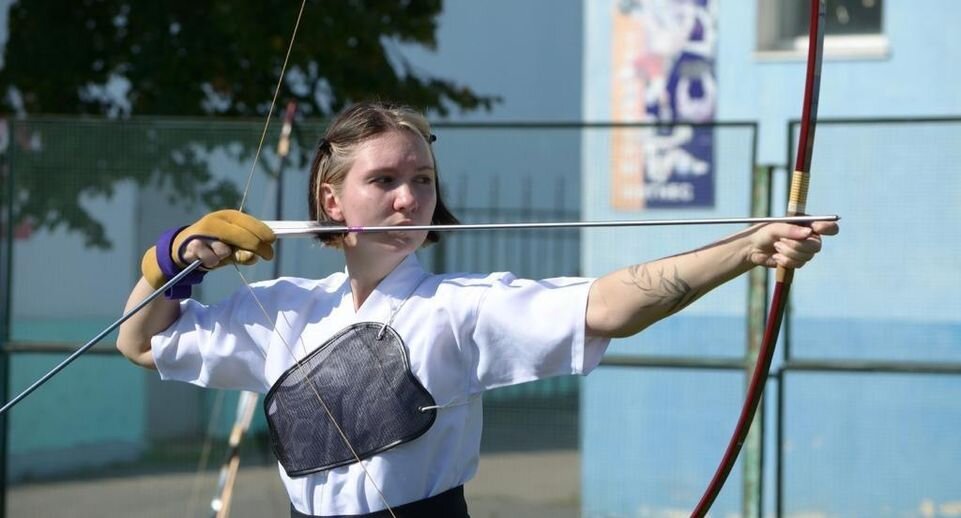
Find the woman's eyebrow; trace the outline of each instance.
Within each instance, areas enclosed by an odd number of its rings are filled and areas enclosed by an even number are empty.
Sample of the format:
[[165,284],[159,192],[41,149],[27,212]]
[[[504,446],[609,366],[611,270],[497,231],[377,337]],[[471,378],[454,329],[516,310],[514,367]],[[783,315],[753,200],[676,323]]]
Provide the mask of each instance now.
[[[387,173],[395,174],[399,172],[402,168],[390,166],[385,167],[381,167],[369,169],[363,172],[364,175],[374,175],[378,174]],[[435,168],[433,165],[429,165],[425,164],[418,167],[413,171],[418,172],[435,172]]]

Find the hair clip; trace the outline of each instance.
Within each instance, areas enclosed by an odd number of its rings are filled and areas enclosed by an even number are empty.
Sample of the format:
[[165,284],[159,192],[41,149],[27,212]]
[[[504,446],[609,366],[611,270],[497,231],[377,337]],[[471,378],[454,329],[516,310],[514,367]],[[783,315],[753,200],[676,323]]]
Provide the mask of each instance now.
[[430,134],[428,138],[429,143],[432,143],[436,141],[437,139],[436,135],[432,134]]
[[327,139],[322,137],[319,141],[317,146],[317,150],[320,151],[327,149],[330,149],[330,143]]

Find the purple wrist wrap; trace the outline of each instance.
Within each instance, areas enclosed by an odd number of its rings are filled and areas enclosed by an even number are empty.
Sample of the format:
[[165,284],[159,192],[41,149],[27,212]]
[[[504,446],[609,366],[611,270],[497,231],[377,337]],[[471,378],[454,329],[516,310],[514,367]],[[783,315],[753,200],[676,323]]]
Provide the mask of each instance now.
[[[182,268],[178,267],[171,257],[173,241],[179,232],[186,228],[187,226],[169,229],[161,234],[156,243],[156,255],[159,267],[161,271],[167,279],[172,278],[182,271]],[[164,292],[164,295],[169,299],[181,299],[188,298],[191,294],[192,286],[200,283],[207,272],[199,269],[195,269],[175,285]]]

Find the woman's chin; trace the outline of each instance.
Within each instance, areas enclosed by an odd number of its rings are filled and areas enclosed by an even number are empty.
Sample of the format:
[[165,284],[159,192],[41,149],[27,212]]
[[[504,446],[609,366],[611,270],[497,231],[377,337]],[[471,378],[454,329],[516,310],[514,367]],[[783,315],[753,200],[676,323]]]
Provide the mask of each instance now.
[[369,246],[371,250],[375,250],[380,253],[395,254],[402,254],[406,255],[415,252],[424,242],[426,238],[426,233],[416,232],[392,232],[374,235],[370,234],[363,236],[368,239],[357,240],[361,246]]

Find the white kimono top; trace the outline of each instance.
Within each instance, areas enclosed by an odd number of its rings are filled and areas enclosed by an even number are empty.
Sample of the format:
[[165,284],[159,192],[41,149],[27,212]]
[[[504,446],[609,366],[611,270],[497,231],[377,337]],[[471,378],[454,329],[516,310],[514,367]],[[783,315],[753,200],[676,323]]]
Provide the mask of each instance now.
[[[486,390],[559,375],[589,373],[599,362],[610,340],[585,337],[586,302],[592,279],[562,278],[535,281],[515,278],[511,273],[433,275],[425,272],[413,253],[394,269],[355,312],[347,273],[336,273],[324,279],[283,278],[253,284],[253,291],[274,322],[270,322],[245,287],[221,303],[207,307],[193,300],[182,301],[180,319],[152,339],[152,352],[161,377],[207,387],[265,392],[295,363],[292,353],[301,358],[347,326],[360,322],[385,322],[396,312],[390,325],[398,332],[409,353],[411,371],[441,407],[434,423],[424,435],[362,461],[391,507],[427,498],[463,484],[475,475],[479,458],[482,408],[480,394]],[[279,470],[293,506],[302,513],[318,515],[361,514],[385,509],[385,503],[361,467],[356,463],[292,479]]]

